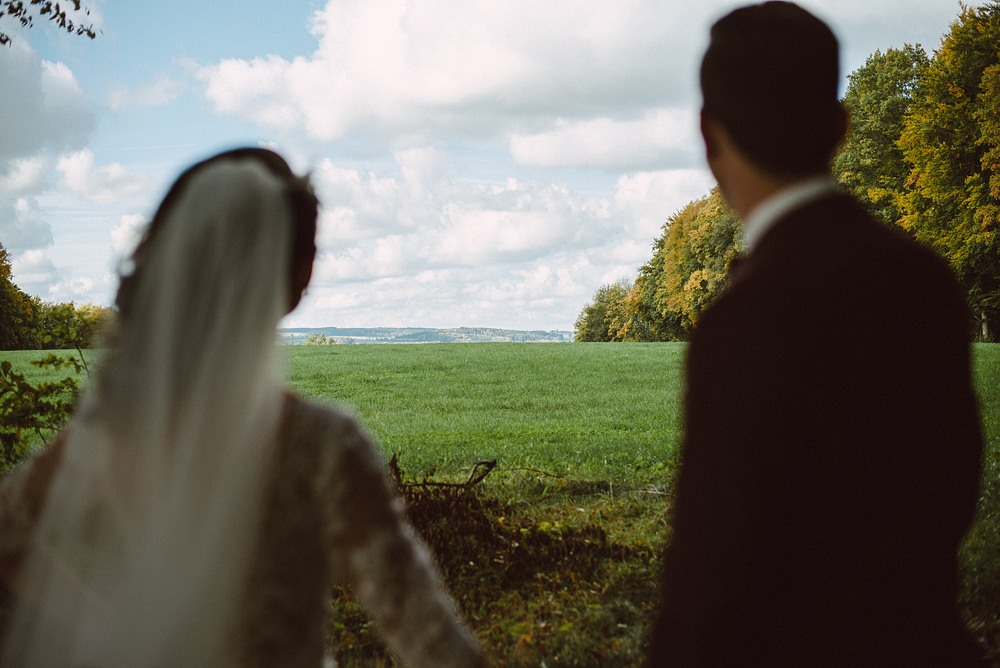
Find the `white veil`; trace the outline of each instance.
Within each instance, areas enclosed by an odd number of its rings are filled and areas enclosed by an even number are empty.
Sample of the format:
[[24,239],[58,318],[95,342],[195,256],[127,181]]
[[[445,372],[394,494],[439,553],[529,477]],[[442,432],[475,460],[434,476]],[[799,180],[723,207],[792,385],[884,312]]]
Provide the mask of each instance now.
[[256,160],[225,158],[194,171],[150,243],[135,282],[130,310],[100,375],[69,426],[64,460],[51,488],[18,587],[21,601],[11,622],[3,666],[224,666],[236,662],[233,641],[262,511],[263,491],[282,412],[282,378],[274,329],[288,307],[292,219],[285,183]]

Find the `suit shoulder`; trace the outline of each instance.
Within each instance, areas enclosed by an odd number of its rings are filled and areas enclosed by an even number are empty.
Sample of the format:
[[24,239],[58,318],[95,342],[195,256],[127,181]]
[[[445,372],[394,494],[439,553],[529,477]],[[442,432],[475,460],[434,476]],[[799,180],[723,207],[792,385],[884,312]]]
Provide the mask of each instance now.
[[912,281],[913,285],[922,289],[933,289],[949,295],[964,302],[957,278],[946,259],[928,246],[917,241],[903,230],[898,228],[890,228],[876,223],[880,232],[886,239],[887,253],[886,264],[894,271],[905,275],[908,280]]

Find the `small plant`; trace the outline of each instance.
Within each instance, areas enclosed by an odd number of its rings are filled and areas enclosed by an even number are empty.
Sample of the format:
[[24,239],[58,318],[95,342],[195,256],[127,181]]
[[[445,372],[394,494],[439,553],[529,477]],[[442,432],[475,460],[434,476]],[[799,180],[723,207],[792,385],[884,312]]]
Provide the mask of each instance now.
[[33,366],[58,370],[67,367],[76,373],[53,382],[44,381],[34,385],[23,374],[15,371],[9,361],[0,362],[0,474],[6,474],[31,453],[31,444],[35,437],[43,443],[47,443],[47,436],[58,430],[68,419],[79,390],[78,376],[86,367],[75,356],[61,357],[50,353],[47,357],[32,362]]
[[30,333],[41,345],[73,348],[75,354],[58,354],[50,352],[43,358],[31,361],[32,366],[55,372],[68,371],[70,374],[56,380],[43,380],[35,384],[23,373],[17,371],[9,361],[0,362],[0,475],[5,474],[31,454],[34,445],[47,443],[49,436],[59,430],[69,418],[81,388],[80,381],[81,375],[89,375],[89,367],[83,350],[92,343],[109,314],[107,310],[91,306],[77,307],[71,303],[45,306],[37,327]]

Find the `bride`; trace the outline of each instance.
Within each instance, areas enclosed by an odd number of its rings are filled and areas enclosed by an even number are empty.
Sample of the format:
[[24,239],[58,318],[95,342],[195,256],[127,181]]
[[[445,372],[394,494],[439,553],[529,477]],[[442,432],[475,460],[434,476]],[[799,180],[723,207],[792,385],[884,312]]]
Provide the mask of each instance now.
[[17,595],[2,653],[3,666],[322,666],[329,584],[344,579],[370,612],[388,646],[409,666],[481,666],[480,648],[458,618],[424,548],[402,518],[400,504],[388,486],[376,447],[350,414],[297,397],[284,388],[275,337],[278,320],[298,303],[312,271],[317,204],[306,179],[295,177],[281,156],[263,149],[237,149],[195,164],[175,181],[133,255],[118,292],[119,325],[112,344],[70,424],[50,446],[3,481],[0,491],[0,580]]

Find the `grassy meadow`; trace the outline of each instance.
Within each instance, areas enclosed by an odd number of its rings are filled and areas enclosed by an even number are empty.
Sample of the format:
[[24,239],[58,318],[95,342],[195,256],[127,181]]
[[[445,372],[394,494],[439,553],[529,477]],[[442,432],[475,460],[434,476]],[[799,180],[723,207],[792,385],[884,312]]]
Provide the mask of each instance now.
[[[513,594],[497,589],[462,601],[475,630],[487,642],[496,665],[637,665],[655,602],[660,548],[670,532],[664,520],[681,432],[684,343],[655,344],[451,344],[408,346],[322,346],[294,348],[291,353],[291,384],[302,393],[355,406],[388,455],[395,454],[409,476],[461,480],[476,461],[497,459],[497,472],[482,483],[479,494],[500,504],[486,513],[495,521],[519,517],[519,531],[539,534],[556,527],[565,542],[579,539],[589,526],[603,531],[601,549],[592,550],[585,538],[573,547],[582,552],[595,552],[596,565],[579,582],[571,559],[534,554],[538,590],[516,586]],[[1000,471],[1000,344],[975,344],[973,354],[987,452],[980,517],[963,549],[966,584],[962,599],[973,631],[996,652],[1000,651]],[[457,595],[482,588],[484,567],[453,570],[442,564]],[[372,658],[364,640],[359,640],[357,666]],[[455,546],[445,540],[436,546],[440,554],[453,554]],[[340,647],[357,638],[350,633],[335,638]],[[354,655],[348,651],[340,660],[352,666]],[[496,597],[495,605],[483,607],[482,598]]]
[[[684,344],[483,344],[288,346],[290,384],[301,394],[354,407],[388,456],[397,455],[411,518],[437,557],[444,578],[495,666],[638,666],[658,595],[659,552],[669,535],[667,512],[681,431]],[[1000,344],[974,345],[975,377],[988,446],[979,519],[962,550],[965,586],[962,603],[974,634],[1000,656]],[[396,665],[347,589],[333,592],[334,616],[327,636],[341,666]],[[477,461],[496,460],[497,468],[470,492],[420,483],[464,481]],[[47,375],[27,365],[38,353],[0,353],[40,380]]]
[[294,388],[303,394],[353,405],[388,454],[397,454],[402,467],[415,475],[433,470],[446,475],[461,473],[477,461],[497,459],[500,470],[534,468],[560,475],[626,482],[654,481],[666,461],[670,461],[680,434],[680,403],[683,344],[534,344],[470,343],[464,344],[303,346],[291,348],[291,380]]

